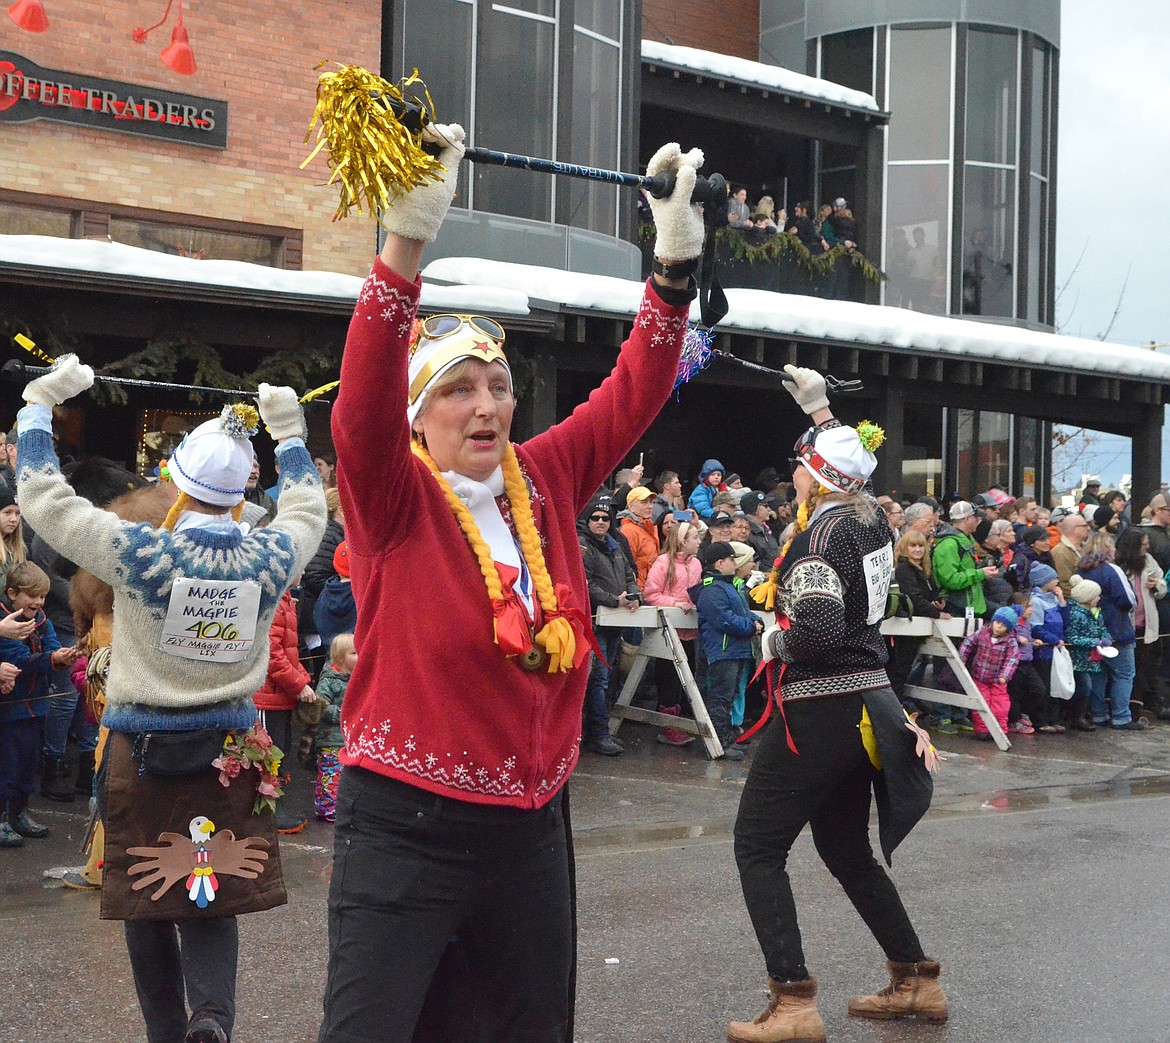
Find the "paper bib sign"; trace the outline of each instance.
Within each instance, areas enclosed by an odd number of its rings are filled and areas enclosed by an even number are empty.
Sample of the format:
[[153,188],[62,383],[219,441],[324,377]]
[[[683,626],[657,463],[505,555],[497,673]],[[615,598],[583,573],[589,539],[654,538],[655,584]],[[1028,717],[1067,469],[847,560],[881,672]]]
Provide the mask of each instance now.
[[180,657],[222,663],[241,662],[249,656],[254,642],[259,612],[261,588],[255,581],[219,581],[179,579],[174,582],[160,644],[163,651]]
[[869,606],[867,624],[874,624],[880,622],[885,614],[890,586],[893,573],[893,555],[891,545],[887,544],[881,548],[867,555],[862,559],[862,567],[866,582]]

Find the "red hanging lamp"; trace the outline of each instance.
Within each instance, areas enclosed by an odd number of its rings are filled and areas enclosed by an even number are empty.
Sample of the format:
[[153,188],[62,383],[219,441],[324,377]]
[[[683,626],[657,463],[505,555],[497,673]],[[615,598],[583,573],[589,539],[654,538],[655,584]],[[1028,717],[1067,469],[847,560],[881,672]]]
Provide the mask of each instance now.
[[[161,61],[174,71],[182,75],[192,75],[198,71],[193,51],[189,39],[188,33],[183,23],[182,0],[179,0],[178,23],[173,29],[171,43],[160,52]],[[146,28],[135,28],[132,33],[132,38],[139,43],[145,43],[149,33],[167,22],[174,0],[168,0],[167,7],[163,17],[158,23]]]
[[8,8],[8,14],[11,20],[22,30],[33,33],[40,33],[46,31],[49,27],[49,21],[41,0],[18,0]]

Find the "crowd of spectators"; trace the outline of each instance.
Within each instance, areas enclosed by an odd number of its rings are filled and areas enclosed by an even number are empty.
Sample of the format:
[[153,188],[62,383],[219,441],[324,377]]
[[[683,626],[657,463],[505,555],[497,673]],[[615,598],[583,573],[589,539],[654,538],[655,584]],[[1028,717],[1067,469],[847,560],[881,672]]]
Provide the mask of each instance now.
[[[942,503],[930,496],[876,495],[891,530],[897,571],[888,614],[964,620],[963,657],[1004,730],[1017,734],[1057,735],[1106,727],[1126,732],[1147,729],[1151,719],[1170,719],[1170,640],[1170,607],[1165,576],[1170,567],[1170,500],[1160,492],[1144,507],[1134,508],[1124,493],[1089,483],[1076,506],[1050,508],[998,488]],[[773,468],[759,474],[749,486],[718,459],[705,460],[687,494],[680,473],[667,470],[645,485],[641,467],[617,473],[613,489],[601,490],[581,519],[580,528],[593,609],[653,605],[694,609],[691,590],[704,574],[704,548],[725,542],[753,564],[735,582],[743,597],[774,560],[793,520],[792,491]],[[946,734],[963,732],[990,739],[980,720],[960,708],[905,699],[907,687],[916,683],[958,692],[960,683],[948,665],[920,655],[921,637],[892,638],[888,669],[893,687],[924,723]],[[606,755],[620,755],[621,745],[608,734],[608,710],[616,696],[621,642],[615,628],[598,628],[605,660],[593,663],[585,736],[587,748]],[[635,699],[669,714],[688,713],[672,663],[659,659],[650,684],[646,680]],[[680,635],[704,697],[711,695],[703,647],[696,631],[681,631]],[[1069,692],[1053,680],[1053,660],[1068,651],[1076,682]],[[658,739],[675,746],[692,741],[681,730],[667,727]],[[738,732],[743,729],[742,709],[732,718]],[[635,629],[624,634],[627,645],[640,639]]]

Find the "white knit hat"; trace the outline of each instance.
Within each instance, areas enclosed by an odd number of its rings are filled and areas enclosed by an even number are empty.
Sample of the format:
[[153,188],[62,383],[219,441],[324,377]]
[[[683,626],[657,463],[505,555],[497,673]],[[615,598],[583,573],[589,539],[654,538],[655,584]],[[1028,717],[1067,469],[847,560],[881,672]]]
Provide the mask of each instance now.
[[412,424],[421,410],[429,387],[452,367],[468,358],[474,358],[487,363],[498,361],[504,365],[508,377],[509,389],[514,392],[510,367],[501,346],[468,324],[462,328],[453,334],[433,339],[421,331],[411,354],[408,369],[408,389],[407,412],[408,423]]
[[755,560],[758,556],[754,548],[751,546],[738,541],[728,541],[734,553],[735,566],[739,568],[748,563]]
[[219,506],[234,507],[243,499],[254,456],[250,437],[256,433],[259,418],[253,406],[225,406],[220,416],[202,424],[187,434],[172,455],[168,466],[171,479],[177,488],[195,499]]
[[799,461],[823,486],[839,492],[855,493],[863,490],[877,463],[875,455],[863,445],[859,431],[846,425],[817,431],[811,443],[806,442],[798,448]]
[[1101,596],[1102,590],[1101,586],[1096,582],[1075,574],[1070,577],[1070,589],[1071,597],[1080,604],[1087,605]]

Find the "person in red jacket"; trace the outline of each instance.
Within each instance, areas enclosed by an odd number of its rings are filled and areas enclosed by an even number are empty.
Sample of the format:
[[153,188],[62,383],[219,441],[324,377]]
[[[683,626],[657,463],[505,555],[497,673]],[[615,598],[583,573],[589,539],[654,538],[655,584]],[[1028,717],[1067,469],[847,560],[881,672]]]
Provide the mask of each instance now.
[[445,1037],[437,1026],[455,1021],[462,1034],[490,1040],[563,1041],[572,1039],[573,913],[565,783],[578,760],[590,638],[588,593],[575,519],[672,394],[704,235],[701,213],[689,200],[702,154],[664,145],[648,164],[650,174],[675,172],[677,187],[668,199],[654,200],[659,260],[613,372],[568,418],[519,446],[509,440],[515,401],[501,326],[484,316],[436,315],[416,325],[423,246],[434,239],[452,198],[463,147],[463,129],[431,125],[423,135],[440,144],[441,178],[403,195],[382,216],[389,235],[359,298],[348,335],[332,422],[358,622],[355,638],[358,655],[342,711],[343,748],[329,904],[330,959],[320,1043],[394,1043]]
[[[310,684],[311,677],[299,659],[296,603],[287,590],[279,602],[269,633],[270,649],[268,670],[264,685],[254,696],[260,721],[278,747],[284,752],[283,773],[287,777],[291,765],[292,737],[292,721],[297,702],[314,702],[317,696]],[[283,797],[277,803],[276,824],[278,832],[288,834],[301,832],[308,817],[289,804],[289,798]]]

